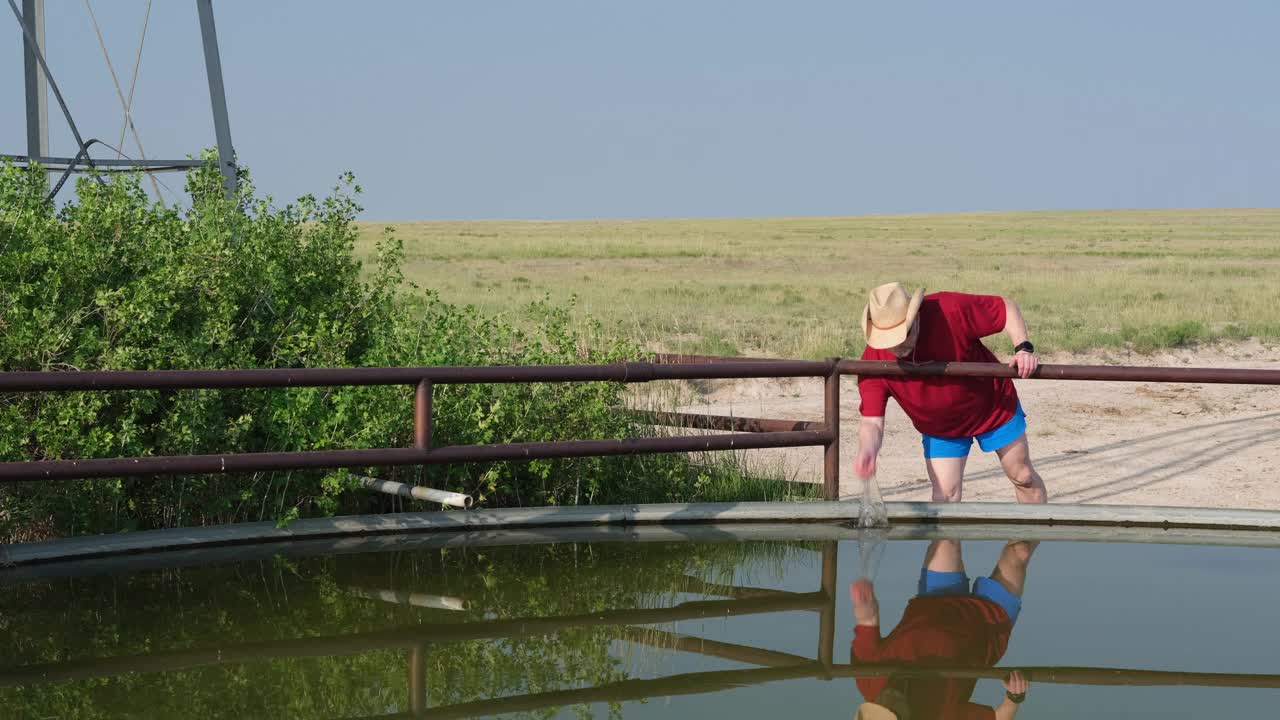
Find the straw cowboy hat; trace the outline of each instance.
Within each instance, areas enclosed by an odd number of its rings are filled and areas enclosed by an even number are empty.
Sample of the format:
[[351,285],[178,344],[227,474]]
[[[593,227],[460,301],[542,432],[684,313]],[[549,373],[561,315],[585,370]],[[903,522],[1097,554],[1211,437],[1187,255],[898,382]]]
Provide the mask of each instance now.
[[895,282],[878,286],[870,291],[868,303],[864,309],[862,317],[862,325],[868,346],[877,349],[889,349],[901,344],[906,338],[919,311],[925,292],[922,287],[909,296],[901,284]]

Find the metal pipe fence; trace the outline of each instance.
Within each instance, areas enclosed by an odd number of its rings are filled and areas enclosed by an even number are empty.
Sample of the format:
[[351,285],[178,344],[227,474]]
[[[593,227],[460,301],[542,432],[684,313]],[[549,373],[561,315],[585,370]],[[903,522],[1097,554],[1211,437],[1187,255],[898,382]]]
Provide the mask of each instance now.
[[356,467],[422,465],[471,462],[815,446],[827,449],[831,475],[824,480],[825,498],[835,499],[838,494],[838,431],[838,418],[826,417],[822,423],[759,420],[754,423],[731,419],[654,414],[651,422],[734,431],[727,434],[432,447],[432,397],[435,384],[559,382],[613,382],[630,383],[670,380],[788,377],[825,377],[828,412],[839,410],[839,386],[835,360],[819,361],[781,360],[675,364],[636,362],[595,365],[299,369],[34,372],[0,372],[0,392],[42,392],[278,388],[347,385],[403,385],[415,387],[413,447],[365,449],[54,460],[0,463],[0,482],[32,481]]
[[[625,362],[595,365],[189,370],[44,372],[22,371],[0,373],[0,392],[44,392],[277,388],[328,386],[400,385],[414,387],[412,447],[307,451],[49,460],[0,463],[0,482],[35,481],[384,466],[395,466],[815,446],[823,448],[823,498],[838,499],[840,454],[840,378],[845,375],[911,377],[1016,377],[1015,369],[999,363],[914,363],[832,359],[813,361],[685,355],[658,355],[655,362]],[[791,378],[822,378],[825,387],[822,422],[670,413],[639,413],[635,417],[654,424],[725,432],[727,434],[582,440],[433,447],[432,389],[439,384],[562,382],[606,382],[637,383],[664,380]],[[1280,370],[1111,366],[1041,365],[1030,379],[1263,384],[1280,384]]]

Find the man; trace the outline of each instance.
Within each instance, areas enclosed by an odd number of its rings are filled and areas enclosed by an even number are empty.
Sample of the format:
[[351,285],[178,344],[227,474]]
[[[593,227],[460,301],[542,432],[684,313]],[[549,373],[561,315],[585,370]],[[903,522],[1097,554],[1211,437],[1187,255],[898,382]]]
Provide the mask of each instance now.
[[[927,672],[930,667],[992,668],[1004,654],[1019,613],[1028,563],[1037,542],[1009,541],[990,576],[977,578],[970,589],[958,540],[941,540],[930,543],[920,575],[917,597],[910,600],[899,623],[887,637],[881,637],[879,607],[872,582],[864,576],[849,587],[856,623],[851,650],[851,662],[902,665]],[[901,673],[887,677],[857,679],[858,688],[866,702],[860,706],[854,720],[1012,720],[1026,696],[1028,683],[1017,670],[1004,679],[1006,698],[995,709],[969,702],[977,681],[973,679],[934,677],[922,674]]]
[[[1046,486],[1032,465],[1025,431],[1026,420],[1011,378],[910,377],[859,377],[860,408],[859,447],[854,466],[855,474],[864,479],[874,475],[884,430],[884,416],[890,396],[897,401],[922,436],[925,462],[934,502],[960,502],[964,471],[971,444],[975,439],[983,451],[996,453],[1020,503],[1047,503]],[[1015,354],[1009,364],[1025,379],[1039,366],[1021,312],[1015,303],[999,296],[941,292],[925,296],[922,288],[909,296],[900,284],[892,283],[873,288],[861,319],[867,347],[861,359],[922,363],[932,361],[999,362],[980,339],[1004,331],[1009,337]]]

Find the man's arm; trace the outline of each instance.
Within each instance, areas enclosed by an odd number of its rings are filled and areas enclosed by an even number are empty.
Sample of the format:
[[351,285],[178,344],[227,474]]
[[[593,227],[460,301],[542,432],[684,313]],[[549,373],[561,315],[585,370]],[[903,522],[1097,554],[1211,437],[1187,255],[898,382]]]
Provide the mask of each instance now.
[[[1018,346],[1029,339],[1025,320],[1018,305],[1012,299],[1004,298],[1006,320],[1004,329],[1014,347]],[[1038,366],[1038,360],[1033,352],[1024,351],[1016,352],[1010,362],[1010,366],[1017,368],[1019,377],[1026,378],[1030,376]]]
[[864,480],[871,477],[876,473],[877,457],[883,440],[884,426],[884,416],[878,417],[862,417],[859,426],[859,444],[854,466],[855,474]]
[[1005,297],[1004,301],[1006,318],[1004,330],[1008,335],[1011,342],[1015,346],[1029,339],[1024,316],[1023,316],[1019,307],[1012,299]]
[[[882,659],[882,641],[879,624],[879,607],[872,581],[864,576],[850,585],[850,595],[856,623],[854,630],[854,636],[851,646],[851,663],[873,663]],[[876,683],[868,684],[865,678],[858,681],[860,689],[864,691],[864,696]]]
[[1019,705],[1006,698],[1002,703],[994,708],[994,716],[996,720],[1013,720],[1016,716]]

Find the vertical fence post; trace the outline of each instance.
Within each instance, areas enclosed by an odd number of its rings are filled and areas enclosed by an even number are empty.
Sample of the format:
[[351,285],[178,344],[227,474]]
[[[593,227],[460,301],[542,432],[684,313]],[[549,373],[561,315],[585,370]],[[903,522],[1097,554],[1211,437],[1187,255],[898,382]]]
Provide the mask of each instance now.
[[831,371],[825,376],[824,395],[824,422],[832,437],[824,444],[824,455],[823,498],[829,501],[839,500],[840,425],[840,382],[841,376],[836,366],[839,362],[839,358],[833,358]]
[[414,447],[421,450],[427,450],[431,447],[432,424],[432,381],[423,379],[417,384],[415,393],[414,436]]
[[426,710],[425,655],[426,645],[415,645],[410,652],[408,662],[408,686],[410,712],[415,718]]
[[[414,447],[424,453],[430,451],[432,430],[432,382],[426,378],[419,381],[415,388],[414,411]],[[428,466],[424,463],[422,467],[422,478],[425,482]]]
[[838,541],[825,541],[822,548],[822,564],[821,579],[822,591],[827,595],[827,603],[820,612],[818,661],[829,670],[833,663],[833,655],[835,628],[836,585],[838,565],[837,561]]

